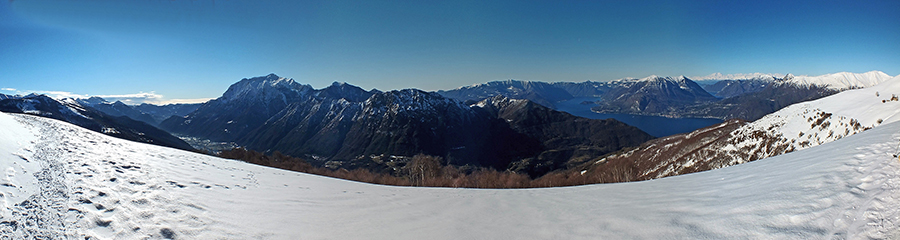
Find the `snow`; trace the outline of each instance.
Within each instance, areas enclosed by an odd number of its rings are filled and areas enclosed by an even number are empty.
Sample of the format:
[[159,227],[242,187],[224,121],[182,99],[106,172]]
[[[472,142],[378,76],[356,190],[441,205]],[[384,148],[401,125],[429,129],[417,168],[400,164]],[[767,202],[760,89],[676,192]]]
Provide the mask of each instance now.
[[890,101],[892,96],[900,96],[900,75],[873,86],[863,89],[842,92],[833,97],[823,98],[815,103],[816,106],[825,111],[832,112],[838,115],[847,116],[860,120],[861,124],[868,126],[875,125],[879,118],[886,122],[894,122],[900,120],[900,101]]
[[879,71],[871,71],[864,73],[856,73],[842,72],[817,76],[808,76],[804,75],[798,76],[793,76],[792,78],[786,77],[787,81],[799,84],[810,85],[824,85],[831,89],[835,89],[839,90],[855,88],[864,88],[873,86],[892,78],[891,76]]
[[[5,205],[2,222],[18,222],[17,228],[0,224],[1,234],[15,238],[48,235],[83,239],[88,236],[102,239],[174,237],[192,239],[511,239],[734,238],[798,239],[807,238],[900,238],[900,162],[891,156],[900,138],[900,123],[889,124],[818,147],[722,169],[643,182],[540,189],[497,190],[393,187],[359,183],[274,169],[167,148],[116,139],[55,120],[31,116],[0,114],[0,158],[6,166],[38,163],[44,171],[38,187],[22,187],[14,203],[26,195],[31,204]],[[33,172],[14,172],[13,177],[28,180]],[[24,212],[43,220],[30,226]]]
[[29,156],[29,146],[34,138],[32,133],[25,129],[16,127],[18,124],[12,116],[5,114],[0,114],[0,134],[0,170],[2,174],[0,178],[0,207],[0,221],[4,221],[12,216],[8,206],[24,201],[30,195],[36,192],[37,179],[31,174],[40,170],[40,165],[36,162],[26,161],[21,158]]
[[[699,161],[708,163],[711,168],[720,168],[752,161],[817,146],[865,131],[883,124],[900,121],[900,101],[890,100],[896,95],[900,95],[900,77],[895,77],[880,84],[863,89],[849,90],[813,101],[798,103],[784,108],[751,123],[741,125],[727,135],[710,142],[694,151],[680,151],[669,145],[662,146],[656,151],[671,150],[681,153],[676,157],[661,155],[649,157],[654,159],[659,158],[656,164],[642,172],[643,176],[658,178],[676,175]],[[634,150],[625,155],[630,155],[638,150]],[[693,137],[692,132],[687,138]]]
[[900,75],[868,88],[849,90],[830,96],[813,101],[798,103],[781,109],[735,131],[735,136],[762,129],[780,137],[782,142],[790,142],[791,148],[800,149],[818,145],[860,132],[867,128],[872,128],[882,124],[900,121],[900,101],[891,101],[892,96],[900,96]]
[[706,76],[702,76],[690,77],[690,79],[698,80],[738,80],[761,79],[774,79],[778,76],[784,76],[784,74],[772,73],[752,73],[742,74],[744,73],[730,74],[714,73]]
[[303,85],[296,82],[293,79],[280,77],[274,74],[270,74],[265,76],[250,78],[245,78],[237,83],[231,85],[219,99],[225,101],[229,101],[242,98],[259,99],[266,99],[271,100],[280,98],[283,102],[287,101],[286,92],[293,92],[296,94],[301,95],[312,89],[311,85]]
[[803,85],[815,85],[826,86],[831,89],[840,90],[871,87],[891,78],[892,77],[880,71],[872,71],[864,73],[857,73],[843,72],[814,76],[809,76],[805,75],[795,76],[791,74],[783,75],[784,74],[764,73],[736,74],[726,74],[716,73],[705,76],[690,77],[696,81],[713,80],[741,80],[756,79],[770,81],[774,81],[783,77],[788,82]]

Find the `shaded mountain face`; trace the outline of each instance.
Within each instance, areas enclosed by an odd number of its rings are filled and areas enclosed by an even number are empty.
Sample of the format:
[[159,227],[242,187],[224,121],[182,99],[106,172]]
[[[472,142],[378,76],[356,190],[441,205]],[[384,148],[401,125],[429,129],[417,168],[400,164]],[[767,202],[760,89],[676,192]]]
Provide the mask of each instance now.
[[662,112],[677,108],[682,106],[714,101],[717,99],[704,90],[698,84],[683,76],[679,78],[651,76],[646,78],[635,80],[624,80],[613,82],[618,86],[603,95],[598,103],[599,106],[593,108],[594,111],[606,113],[616,113],[641,114],[647,112]]
[[718,80],[714,83],[701,86],[691,79],[682,76],[676,78],[652,76],[641,79],[625,79],[608,82],[594,82],[588,81],[579,83],[565,82],[546,83],[509,80],[485,83],[438,92],[445,96],[472,103],[494,96],[502,95],[515,99],[526,99],[551,108],[560,101],[580,97],[590,97],[599,98],[592,110],[596,112],[680,118],[712,118],[726,120],[736,118],[752,121],[791,104],[816,99],[833,94],[845,89],[872,85],[884,81],[887,75],[880,72],[870,72],[861,74],[842,73],[811,77],[794,77],[790,74],[785,78],[777,78],[773,76],[762,76],[750,79],[728,80]]
[[[668,91],[653,91],[653,89],[674,89],[674,83],[663,84],[663,83],[635,85],[626,90],[622,91],[618,98],[607,101],[607,96],[597,102],[599,106],[592,108],[593,111],[605,113],[623,113],[639,115],[649,115],[682,118],[712,118],[725,120],[734,119],[740,119],[752,121],[792,104],[813,100],[840,92],[825,85],[807,84],[800,84],[786,80],[773,78],[768,80],[763,79],[747,80],[723,80],[718,87],[706,86],[713,90],[718,90],[718,94],[735,96],[723,99],[717,99],[708,94],[698,94],[697,84],[687,79],[683,80],[683,84],[677,84],[685,91],[680,94],[678,90]],[[653,87],[646,89],[647,85],[654,86],[669,86],[667,87]],[[627,95],[632,91],[638,94]],[[664,102],[658,99],[669,99]]]
[[143,122],[134,120],[124,116],[112,116],[96,110],[82,106],[77,102],[71,99],[66,99],[62,101],[58,101],[44,95],[36,95],[32,94],[24,97],[11,97],[0,101],[0,111],[11,113],[22,113],[51,118],[68,122],[90,130],[123,139],[186,150],[194,150],[190,145],[178,138],[164,131]]
[[749,121],[754,121],[761,118],[766,115],[777,111],[792,104],[813,100],[832,95],[838,93],[838,90],[830,89],[823,86],[811,85],[799,85],[790,83],[778,82],[769,82],[760,90],[750,93],[746,93],[714,102],[689,106],[672,111],[670,115],[686,117],[703,117],[725,119],[743,119]]
[[728,98],[761,91],[767,86],[773,82],[760,79],[748,79],[746,80],[722,80],[710,85],[702,85],[704,90],[719,98]]
[[[273,75],[263,77],[244,79],[234,85],[220,98],[206,103],[185,117],[173,117],[163,122],[162,126],[171,132],[220,141],[231,141],[254,150],[282,153],[306,158],[315,164],[331,167],[362,168],[379,171],[398,171],[398,164],[417,154],[440,156],[446,160],[445,164],[482,166],[505,170],[515,164],[517,170],[542,173],[563,165],[571,159],[595,157],[622,147],[636,145],[650,138],[645,132],[612,120],[588,120],[555,111],[531,102],[515,108],[501,107],[501,99],[471,106],[436,93],[411,89],[382,92],[375,90],[367,91],[352,85],[335,83],[328,87],[316,90]],[[528,158],[537,159],[528,163],[515,163]],[[542,125],[553,126],[542,129]]]
[[143,104],[135,106],[125,104],[120,101],[109,103],[105,99],[98,97],[93,97],[85,99],[75,99],[80,105],[91,108],[112,116],[126,116],[132,119],[140,121],[157,127],[162,121],[172,116],[183,116],[197,109],[201,104],[171,104],[163,105]]
[[0,100],[2,100],[11,98],[15,98],[15,96],[6,95],[4,94],[0,94]]
[[313,90],[311,86],[298,84],[291,79],[282,78],[273,74],[267,76],[244,79],[232,85],[221,97],[202,104],[198,109],[184,117],[174,116],[164,121],[159,125],[163,129],[175,133],[204,138],[214,141],[233,142],[246,135],[266,122],[269,118],[285,108],[289,103],[298,102],[309,96],[308,94]]
[[[124,116],[149,124],[156,126],[159,122],[154,119],[152,115],[137,110],[130,106],[118,101],[111,103],[105,101],[94,104],[88,104],[88,101],[76,100],[83,106],[89,107],[104,113],[111,116],[117,116],[115,117]],[[94,100],[89,102],[95,102]]]
[[[545,106],[553,108],[555,103],[560,101],[567,100],[579,95],[573,95],[573,93],[584,94],[589,94],[601,91],[596,88],[570,84],[563,84],[565,87],[543,82],[508,80],[506,81],[498,81],[458,88],[453,90],[443,91],[437,91],[443,96],[463,101],[480,101],[495,96],[505,96],[516,99],[527,99]],[[569,89],[573,90],[570,93]]]
[[[246,136],[236,140],[239,144],[262,151],[277,151],[291,155],[323,160],[318,163],[350,168],[362,167],[377,170],[386,170],[392,166],[375,159],[393,156],[411,156],[421,153],[445,157],[451,164],[462,165],[468,164],[504,168],[512,156],[500,156],[515,151],[489,152],[486,147],[495,146],[491,149],[507,149],[514,145],[508,141],[493,139],[490,133],[495,126],[504,123],[485,114],[477,112],[455,100],[448,99],[436,94],[412,89],[387,92],[368,92],[354,86],[343,84],[314,91],[308,99],[290,104]],[[344,95],[335,95],[339,91]]]
[[463,101],[478,101],[500,95],[515,99],[526,99],[554,109],[554,103],[578,97],[598,97],[602,99],[600,103],[603,111],[622,113],[648,111],[660,111],[657,109],[667,109],[668,105],[677,106],[715,100],[715,98],[709,94],[693,81],[684,77],[675,78],[651,76],[643,79],[626,79],[609,82],[597,82],[587,81],[578,83],[568,82],[562,82],[550,83],[512,80],[491,82],[444,91],[438,91],[442,95]]
[[187,104],[172,104],[160,105],[148,104],[144,103],[136,106],[130,106],[134,109],[142,113],[150,115],[155,123],[152,125],[159,125],[163,121],[168,118],[172,116],[184,116],[196,110],[201,104],[197,103]]
[[514,100],[499,95],[482,101],[475,105],[506,121],[513,130],[539,142],[539,153],[524,159],[514,162],[510,169],[527,173],[533,177],[540,176],[550,171],[574,166],[626,147],[635,146],[654,138],[648,134],[634,127],[613,119],[588,119],[579,117],[563,112],[559,112],[527,100]]

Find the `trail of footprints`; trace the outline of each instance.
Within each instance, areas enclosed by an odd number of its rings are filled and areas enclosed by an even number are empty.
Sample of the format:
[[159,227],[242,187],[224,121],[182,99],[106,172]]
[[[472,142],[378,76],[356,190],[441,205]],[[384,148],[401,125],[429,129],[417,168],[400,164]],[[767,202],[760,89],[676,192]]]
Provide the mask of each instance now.
[[180,182],[163,178],[162,169],[152,169],[159,164],[148,164],[144,161],[157,161],[168,157],[162,154],[142,155],[148,151],[136,149],[147,146],[117,143],[92,132],[86,132],[61,123],[29,116],[18,116],[28,127],[41,132],[41,139],[35,142],[32,150],[34,154],[29,161],[41,162],[42,171],[34,174],[39,180],[41,192],[16,205],[18,216],[0,225],[0,235],[20,239],[134,239],[189,239],[205,229],[208,224],[216,221],[205,217],[206,208],[199,203],[185,203],[178,200],[180,189],[211,189],[241,190],[260,185],[253,172],[241,169],[224,168],[189,155],[179,156],[183,161],[173,161],[175,169],[191,169],[195,171],[211,168],[232,171],[232,184],[206,183],[195,181]]
[[[127,152],[120,157],[107,153],[91,152],[87,154],[105,155],[99,164],[81,163],[79,159],[72,159],[69,165],[77,186],[70,201],[69,218],[77,226],[89,228],[96,226],[109,229],[108,233],[96,233],[102,235],[119,237],[140,236],[155,238],[173,239],[177,237],[179,231],[187,231],[188,229],[181,230],[166,226],[168,222],[173,220],[178,221],[185,217],[196,218],[192,216],[183,216],[177,202],[166,193],[167,188],[184,188],[188,186],[172,181],[168,181],[163,184],[147,182],[155,178],[138,163],[127,160],[129,155],[134,153]],[[193,210],[204,211],[201,207],[193,206]],[[84,236],[87,240],[93,236]]]
[[[19,157],[26,161],[38,161],[41,167],[40,171],[33,173],[37,181],[40,192],[34,194],[25,200],[12,206],[13,214],[12,219],[5,219],[0,226],[0,238],[5,239],[55,239],[59,237],[57,233],[65,231],[66,225],[61,217],[66,205],[65,202],[69,197],[64,175],[65,166],[56,161],[44,161],[48,159],[55,159],[61,156],[58,144],[45,135],[32,144],[37,148],[27,151],[32,153],[31,160],[24,156]],[[38,128],[34,123],[19,120],[28,128]],[[47,131],[47,128],[40,128],[41,131]]]

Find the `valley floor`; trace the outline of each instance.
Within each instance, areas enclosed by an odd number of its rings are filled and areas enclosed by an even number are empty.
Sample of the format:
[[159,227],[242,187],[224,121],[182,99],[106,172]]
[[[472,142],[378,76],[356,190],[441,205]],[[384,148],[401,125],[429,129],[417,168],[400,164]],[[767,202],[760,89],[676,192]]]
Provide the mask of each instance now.
[[893,123],[813,148],[717,170],[641,182],[540,189],[461,189],[394,187],[359,183],[263,167],[230,160],[112,138],[57,121],[33,116],[0,114],[0,162],[4,175],[1,180],[0,235],[14,239],[42,238],[115,239],[146,238],[205,239],[652,239],[743,238],[784,239],[832,238],[845,239],[900,239],[900,161],[892,156],[900,140],[900,123]]

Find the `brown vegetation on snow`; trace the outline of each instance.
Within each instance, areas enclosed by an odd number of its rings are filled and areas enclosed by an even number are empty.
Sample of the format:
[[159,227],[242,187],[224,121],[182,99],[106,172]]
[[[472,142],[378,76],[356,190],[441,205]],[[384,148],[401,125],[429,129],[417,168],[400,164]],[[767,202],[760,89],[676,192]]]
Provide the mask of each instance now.
[[403,167],[403,171],[397,176],[386,173],[377,173],[361,168],[349,170],[343,168],[335,170],[322,167],[315,167],[302,159],[285,155],[278,152],[268,155],[258,152],[241,148],[219,152],[218,157],[239,160],[254,164],[330,177],[362,182],[387,185],[406,186],[467,188],[528,188],[569,186],[599,183],[621,182],[633,180],[631,170],[626,167],[614,168],[601,174],[583,175],[577,172],[560,171],[550,173],[536,179],[531,179],[528,175],[511,171],[500,171],[490,168],[464,169],[451,165],[442,165],[443,159],[439,157],[420,154],[413,157],[411,161]]

